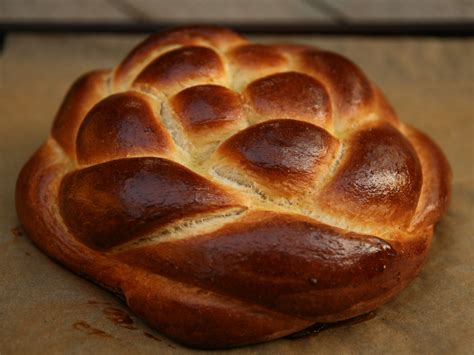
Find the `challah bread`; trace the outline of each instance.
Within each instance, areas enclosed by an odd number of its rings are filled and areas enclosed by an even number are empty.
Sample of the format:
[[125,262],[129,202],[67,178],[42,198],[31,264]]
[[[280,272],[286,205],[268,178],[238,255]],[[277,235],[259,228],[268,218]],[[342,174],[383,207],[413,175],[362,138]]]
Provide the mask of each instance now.
[[291,334],[318,322],[334,322],[354,317],[375,309],[405,287],[415,277],[427,255],[435,224],[446,209],[450,194],[451,169],[441,150],[425,135],[400,121],[381,93],[352,62],[337,54],[304,45],[252,44],[231,30],[209,26],[179,28],[154,35],[136,47],[115,70],[94,71],[79,78],[68,92],[54,122],[50,137],[23,168],[17,183],[16,199],[18,215],[28,235],[44,252],[73,270],[120,296],[134,312],[165,335],[185,345],[202,348],[222,348],[262,342]]

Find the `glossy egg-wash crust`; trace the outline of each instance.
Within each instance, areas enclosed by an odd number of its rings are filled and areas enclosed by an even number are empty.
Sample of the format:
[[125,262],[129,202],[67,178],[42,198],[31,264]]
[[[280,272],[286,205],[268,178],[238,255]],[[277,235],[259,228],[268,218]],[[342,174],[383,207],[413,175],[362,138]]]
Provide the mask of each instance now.
[[329,96],[323,85],[315,79],[305,74],[294,72],[286,72],[271,75],[255,81],[248,85],[245,94],[251,106],[255,111],[257,115],[267,119],[287,118],[307,120],[326,128],[331,123],[331,106]]
[[160,90],[167,91],[168,87],[173,87],[177,85],[183,85],[188,81],[199,79],[202,80],[208,80],[223,75],[224,70],[222,61],[214,50],[210,48],[198,46],[187,46],[173,50],[162,55],[147,66],[138,76],[135,80],[134,84],[145,84]]
[[[186,240],[166,242],[121,253],[116,257],[128,263],[177,280],[213,290],[268,307],[289,315],[310,319],[345,311],[352,306],[354,298],[369,301],[382,294],[397,281],[396,277],[399,270],[397,251],[388,243],[375,237],[346,232],[296,216],[266,213],[249,216],[248,220],[228,225],[224,228],[213,233]],[[339,297],[338,302],[334,302],[334,297]]]
[[288,63],[288,62],[284,55],[274,50],[274,47],[268,45],[258,44],[247,44],[233,48],[229,53],[228,53],[233,64],[242,68],[259,70],[263,68],[267,69],[273,67],[282,67]]
[[139,72],[153,59],[153,53],[171,46],[179,46],[202,45],[214,47],[221,50],[224,50],[229,47],[246,43],[244,38],[231,30],[215,26],[190,26],[176,31],[172,30],[163,31],[149,37],[144,41],[135,47],[118,66],[115,72],[114,79],[115,84],[125,81],[126,82],[130,80],[130,74]]
[[54,121],[51,134],[61,145],[68,155],[75,156],[75,144],[78,131],[87,112],[102,98],[108,93],[107,81],[110,76],[109,71],[94,71],[85,74],[76,80],[69,90],[60,107]]
[[228,161],[228,164],[237,169],[244,171],[258,181],[268,186],[272,186],[277,189],[282,187],[289,188],[295,193],[299,188],[313,184],[315,177],[327,172],[327,164],[334,156],[339,145],[338,141],[325,130],[308,122],[285,119],[267,121],[252,126],[236,134],[223,143],[218,150],[219,156]]
[[[350,219],[357,220],[364,218],[365,222],[374,222],[385,225],[388,221],[397,221],[397,225],[406,228],[409,223],[418,203],[422,182],[422,170],[417,154],[408,140],[397,130],[390,125],[385,125],[366,128],[353,135],[343,162],[336,173],[326,187],[321,192],[319,196],[325,208],[335,214],[345,216]],[[334,204],[336,200],[344,203]]]
[[165,155],[174,151],[174,144],[168,133],[159,122],[159,118],[156,109],[157,103],[146,95],[136,92],[127,92],[109,96],[94,106],[86,116],[78,132],[76,145],[77,159],[80,164],[92,164],[127,157],[149,155]]
[[222,127],[229,123],[244,119],[243,115],[241,98],[239,94],[222,86],[216,85],[198,85],[186,89],[174,96],[171,100],[171,105],[177,119],[188,131],[195,132],[200,132],[204,130]]
[[351,318],[375,309],[397,294],[417,275],[427,255],[436,222],[446,210],[450,198],[451,170],[445,156],[432,140],[419,131],[400,122],[380,90],[366,78],[360,68],[342,56],[306,45],[284,44],[252,44],[231,30],[212,26],[193,26],[161,32],[138,45],[113,71],[93,71],[81,77],[72,85],[56,115],[50,137],[23,168],[17,181],[16,204],[19,218],[31,240],[49,256],[123,298],[134,312],[165,335],[188,346],[203,348],[223,348],[269,341],[301,330],[317,322],[331,322]]
[[59,205],[63,217],[69,227],[80,240],[92,248],[105,249],[122,243],[145,233],[155,227],[160,226],[177,219],[200,213],[237,205],[236,200],[220,188],[186,168],[174,162],[160,158],[136,158],[116,160],[75,171],[64,177],[59,191]]
[[300,64],[302,69],[327,84],[336,109],[339,114],[349,118],[351,118],[362,110],[371,103],[374,97],[374,93],[371,84],[359,68],[347,59],[338,54],[326,51],[310,49],[300,53],[299,58]]

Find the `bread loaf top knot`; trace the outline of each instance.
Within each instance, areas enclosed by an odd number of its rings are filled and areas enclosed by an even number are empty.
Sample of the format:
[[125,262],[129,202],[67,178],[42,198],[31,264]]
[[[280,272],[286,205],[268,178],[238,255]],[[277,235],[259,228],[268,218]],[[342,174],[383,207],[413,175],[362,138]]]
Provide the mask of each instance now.
[[[61,162],[52,182],[19,188],[26,202],[20,202],[19,215],[28,215],[29,198],[41,189],[50,184],[52,223],[60,228],[64,223],[66,250],[83,250],[64,257],[39,235],[36,241],[49,245],[44,248],[68,265],[104,285],[121,289],[131,307],[168,335],[191,345],[210,347],[228,346],[267,340],[290,333],[315,322],[341,320],[372,310],[404,287],[416,275],[427,253],[434,224],[445,210],[450,192],[450,167],[440,150],[428,137],[400,121],[380,91],[353,62],[337,54],[306,45],[254,44],[228,29],[210,26],[178,28],[154,35],[137,46],[114,70],[93,71],[79,78],[70,89],[56,117],[48,145],[37,156],[38,162]],[[87,263],[102,265],[88,268],[85,261],[70,261],[82,254],[92,255]],[[148,297],[156,290],[162,303],[155,305]],[[27,171],[39,170],[42,163],[30,163]],[[163,314],[163,304],[171,306],[170,315]],[[137,280],[132,288],[123,275]],[[182,320],[171,318],[175,307]],[[201,317],[209,330],[200,329]]]

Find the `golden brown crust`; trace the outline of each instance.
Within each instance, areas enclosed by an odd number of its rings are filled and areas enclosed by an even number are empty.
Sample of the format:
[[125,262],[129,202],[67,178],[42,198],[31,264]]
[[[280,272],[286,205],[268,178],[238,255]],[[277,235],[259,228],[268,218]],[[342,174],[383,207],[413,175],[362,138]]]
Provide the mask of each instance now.
[[[387,124],[383,125],[367,128],[355,133],[347,143],[348,147],[343,162],[327,186],[321,192],[319,196],[325,208],[338,215],[343,215],[352,220],[364,219],[364,223],[376,223],[384,226],[388,221],[395,222],[402,227],[406,228],[410,222],[418,202],[422,183],[422,172],[420,163],[415,151],[407,139],[398,130]],[[345,201],[334,205],[333,201]]]
[[225,141],[218,149],[218,156],[221,160],[220,167],[224,164],[234,169],[240,170],[254,181],[259,182],[263,189],[273,187],[277,190],[285,189],[292,195],[303,189],[310,189],[316,179],[329,172],[327,167],[334,158],[339,144],[337,139],[332,136],[324,129],[304,121],[283,119],[266,121],[241,131]]
[[97,70],[83,75],[75,81],[69,90],[61,105],[54,121],[51,134],[71,157],[75,157],[75,143],[78,130],[87,113],[97,102],[108,94],[107,81],[110,75],[109,71],[102,70],[102,71]]
[[172,30],[153,36],[134,49],[112,74],[102,70],[85,75],[72,86],[58,113],[50,137],[23,168],[17,181],[16,200],[18,215],[30,238],[46,253],[73,270],[124,298],[132,310],[166,335],[191,347],[220,348],[268,341],[303,329],[314,323],[343,320],[375,309],[405,287],[418,273],[428,252],[435,224],[446,209],[450,197],[451,169],[441,150],[423,133],[401,123],[380,90],[350,61],[333,53],[302,45],[254,45],[227,29],[197,26]]
[[216,85],[196,85],[180,92],[171,99],[171,105],[177,120],[188,130],[194,133],[200,133],[205,134],[203,131],[211,129],[218,129],[239,120],[243,119],[242,104],[241,99],[239,94],[222,86]]
[[188,169],[174,162],[160,158],[144,157],[114,160],[69,173],[63,178],[58,195],[60,212],[66,224],[74,235],[91,248],[106,249],[142,235],[155,228],[171,221],[204,212],[208,212],[237,205],[236,199],[219,187]]
[[449,163],[440,148],[427,136],[418,130],[412,127],[406,127],[406,133],[408,138],[417,152],[421,163],[424,178],[418,205],[414,216],[411,223],[411,229],[415,230],[423,227],[430,226],[436,223],[445,212],[449,204],[451,193],[452,172]]
[[230,47],[246,42],[244,38],[229,29],[217,26],[190,26],[163,31],[151,36],[134,48],[116,69],[114,79],[114,87],[120,86],[119,83],[123,81],[127,83],[133,80],[133,76],[138,74],[137,70],[143,69],[145,65],[155,58],[154,54],[164,49],[177,46],[202,45],[209,46],[224,50]]
[[339,119],[349,119],[360,113],[361,110],[372,102],[374,95],[371,84],[359,68],[347,59],[335,53],[318,50],[308,50],[300,53],[301,68],[327,84]]
[[176,87],[180,88],[193,81],[204,82],[209,82],[224,75],[224,69],[223,64],[219,56],[213,49],[199,46],[186,46],[168,52],[160,56],[143,69],[134,82],[135,86],[146,85],[151,87],[159,92],[170,93]]
[[282,118],[307,120],[323,127],[328,127],[331,122],[331,106],[328,94],[323,85],[315,79],[305,74],[293,72],[285,72],[276,74],[262,78],[253,82],[247,86],[245,94],[248,100],[250,105],[258,117],[257,121]]
[[286,65],[288,61],[283,54],[276,51],[274,47],[270,45],[256,44],[245,44],[234,48],[228,53],[228,54],[232,63],[237,66],[247,69],[251,69],[259,71],[264,67],[266,71],[269,68],[281,68]]
[[397,284],[396,276],[403,271],[396,251],[389,243],[377,238],[348,232],[293,215],[260,212],[228,225],[212,233],[183,240],[171,241],[118,253],[117,258],[131,265],[174,279],[274,309],[282,313],[311,320],[326,319],[338,319],[338,314],[353,306],[354,299],[364,302],[373,301]]
[[254,44],[247,43],[233,48],[227,54],[227,56],[231,70],[232,80],[231,84],[235,89],[240,90],[244,89],[246,85],[255,80],[275,73],[287,71],[289,68],[289,59],[272,45]]
[[174,151],[174,143],[165,128],[159,122],[154,107],[157,103],[145,95],[137,92],[127,92],[109,96],[98,103],[90,110],[82,123],[77,135],[76,148],[78,164],[96,164],[110,160],[128,157],[148,155],[159,155],[164,156]]
[[259,342],[284,336],[308,327],[312,322],[278,313],[269,309],[234,299],[208,290],[167,279],[138,268],[132,268],[108,255],[90,248],[80,242],[72,235],[64,224],[56,208],[61,177],[67,173],[67,163],[54,141],[50,140],[38,150],[23,168],[18,179],[16,193],[16,208],[22,224],[31,240],[46,253],[80,275],[84,276],[121,297],[123,297],[131,309],[169,337],[189,346],[204,348],[221,348]]

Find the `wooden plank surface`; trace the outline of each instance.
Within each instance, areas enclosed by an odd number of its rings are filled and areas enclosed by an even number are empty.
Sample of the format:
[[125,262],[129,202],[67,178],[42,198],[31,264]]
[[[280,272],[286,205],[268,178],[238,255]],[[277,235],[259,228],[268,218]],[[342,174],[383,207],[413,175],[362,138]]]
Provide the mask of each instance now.
[[[260,345],[214,353],[257,354],[398,354],[402,353],[437,354],[469,354],[474,347],[474,268],[474,227],[473,223],[474,189],[473,155],[474,109],[472,102],[474,95],[474,39],[451,40],[399,38],[302,37],[281,39],[264,37],[258,41],[288,41],[312,44],[343,53],[358,63],[383,90],[395,107],[402,119],[422,129],[436,140],[446,153],[454,171],[454,187],[451,208],[438,227],[428,261],[418,278],[395,299],[379,309],[374,319],[352,326],[331,329],[313,337],[292,341],[284,339]],[[77,76],[90,69],[114,66],[143,36],[12,35],[7,37],[4,51],[0,58],[0,214],[0,340],[0,354],[111,354],[192,354],[192,350],[181,347],[153,331],[131,314],[137,329],[125,329],[111,322],[103,311],[110,306],[127,311],[126,307],[108,293],[57,265],[35,248],[25,236],[15,236],[11,231],[18,223],[14,207],[14,185],[20,168],[48,134],[54,115],[68,87]],[[110,335],[106,339],[76,325],[83,322]],[[159,341],[146,336],[145,332],[154,335]]]
[[303,0],[79,0],[0,0],[0,21],[21,22],[35,21],[54,22],[70,21],[80,23],[103,21],[121,23],[152,22],[193,23],[208,22],[241,23],[310,23],[357,22],[361,21],[370,22],[442,21],[474,21],[474,0]]
[[110,4],[108,0],[7,0],[0,0],[0,21],[17,21],[21,22],[32,21],[40,21],[53,22],[64,21],[93,22],[97,21],[106,22],[122,22],[130,21],[129,15]]
[[150,0],[113,0],[113,3],[130,12],[135,11],[136,15],[147,21],[164,21],[168,22],[173,21],[187,23],[220,21],[218,22],[239,23],[253,22],[260,23],[285,23],[299,21],[307,21],[327,22],[331,20],[330,17],[309,1],[301,0],[292,1],[284,0],[162,0],[158,1]]
[[184,23],[214,22],[287,22],[305,20],[312,20],[320,22],[330,22],[330,17],[309,1],[301,0],[290,1],[286,0],[162,0],[158,1],[150,0],[42,0],[0,0],[0,21],[40,21],[51,22],[64,21],[87,22],[101,20],[120,22],[145,22],[160,21]]
[[437,21],[441,22],[446,21],[474,20],[474,0],[371,0],[312,0],[315,1],[324,1],[328,6],[347,20],[347,21],[354,22],[362,21],[367,22],[382,22],[386,21],[397,22],[414,22],[412,21],[427,22]]

